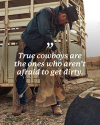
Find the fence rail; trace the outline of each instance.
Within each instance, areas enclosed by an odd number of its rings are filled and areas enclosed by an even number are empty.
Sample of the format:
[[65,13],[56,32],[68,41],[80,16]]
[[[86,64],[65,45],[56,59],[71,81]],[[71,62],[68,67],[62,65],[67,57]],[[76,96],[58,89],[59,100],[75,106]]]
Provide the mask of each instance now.
[[100,68],[100,61],[94,62],[90,61],[92,62],[87,62],[87,67],[96,67]]

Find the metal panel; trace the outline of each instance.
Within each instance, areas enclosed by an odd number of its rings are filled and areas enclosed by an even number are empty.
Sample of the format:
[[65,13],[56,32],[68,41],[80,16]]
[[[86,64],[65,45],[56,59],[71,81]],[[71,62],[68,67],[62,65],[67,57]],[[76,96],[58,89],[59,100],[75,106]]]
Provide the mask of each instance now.
[[32,18],[27,18],[25,19],[26,18],[22,19],[10,20],[9,21],[8,27],[11,27],[9,28],[14,27],[18,27],[27,26],[27,25],[31,19]]
[[[9,33],[9,40],[20,40],[22,32],[11,32],[13,33]],[[0,36],[0,41],[3,41],[4,35],[5,37],[4,33],[1,33]]]
[[14,78],[9,79],[8,77],[8,84],[14,84]]
[[79,26],[75,23],[73,23],[72,28],[73,29],[74,29],[79,32]]
[[[19,46],[8,46],[8,83],[13,83],[14,81],[14,77],[15,65],[14,67],[15,63],[15,60],[18,47]],[[30,77],[31,76],[27,75],[27,81],[26,79],[27,83],[30,83]]]
[[28,6],[24,6],[16,7],[8,8],[8,12],[9,10],[8,15],[10,15],[21,14],[26,13],[30,13],[31,12],[30,8],[31,10],[30,5],[26,5]]
[[[18,46],[8,46],[8,83],[13,83],[14,76],[14,72],[15,66],[14,67],[15,63],[15,60]],[[26,83],[34,83],[32,82],[37,83],[39,83],[39,79],[37,75],[35,75],[33,76],[34,80],[31,80],[32,75],[31,77],[31,75],[26,75],[27,77],[26,81],[28,82]],[[33,70],[34,67],[28,67],[28,70]],[[37,69],[36,66],[35,69]]]
[[[14,67],[15,63],[16,55],[18,47],[19,46],[8,46],[8,78],[11,79],[12,78],[13,80],[14,76],[14,72],[15,66]],[[28,78],[31,78],[29,77],[31,76],[27,75]],[[30,70],[29,67],[28,70]],[[29,82],[30,82],[30,81],[29,80]]]
[[20,40],[22,32],[16,32],[14,33],[9,33],[9,40]]
[[[74,62],[81,65],[79,66],[80,65],[76,66],[77,65],[73,66],[75,65],[71,66],[73,65],[70,66],[71,71],[73,71],[72,75],[70,76],[75,77],[77,76],[75,75],[83,76],[87,75],[86,74],[85,70],[86,72],[86,67],[84,67],[85,61],[85,49],[82,49],[81,46],[78,45],[73,43],[70,43],[70,55],[73,54],[74,54],[74,58],[70,58],[70,62],[72,62],[74,64]],[[82,55],[80,59],[79,58],[78,56],[80,53]],[[77,55],[76,55],[76,59],[75,57],[75,54],[76,54],[79,54]],[[76,74],[74,73],[76,72]],[[78,62],[79,63],[77,63],[77,62]],[[78,74],[78,72],[79,72],[79,73]],[[82,73],[82,74],[81,75],[81,73]],[[75,71],[75,70],[76,70],[76,71]]]
[[4,33],[0,33],[0,41],[3,41],[3,39],[5,35]]
[[70,39],[73,40],[78,41],[78,35],[72,32],[70,32]]
[[0,9],[0,16],[5,16],[5,9]]
[[1,29],[5,28],[4,21],[0,21],[0,29]]
[[8,46],[8,78],[14,78],[14,68],[15,70],[14,64],[16,56],[16,54],[18,46]]

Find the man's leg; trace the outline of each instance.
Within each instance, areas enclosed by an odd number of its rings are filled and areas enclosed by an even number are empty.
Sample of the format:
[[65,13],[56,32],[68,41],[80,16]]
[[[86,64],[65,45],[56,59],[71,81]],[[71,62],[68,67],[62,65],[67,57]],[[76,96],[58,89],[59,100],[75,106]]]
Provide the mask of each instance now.
[[53,114],[56,115],[62,115],[62,112],[60,108],[60,102],[58,100],[56,104],[51,106],[53,111]]
[[56,102],[58,103],[53,106],[60,106],[60,102],[58,101]]
[[[23,96],[24,97],[20,98],[20,103],[23,105],[27,104],[26,103],[26,97],[25,96],[26,92],[23,91],[25,91],[26,87],[25,88],[26,79],[26,75],[25,74],[22,76],[19,75],[17,78],[16,85],[18,92],[19,95],[23,93],[24,92]],[[31,53],[31,55],[35,53],[27,46],[24,48],[24,54],[26,54],[30,55]],[[27,58],[25,55],[24,62],[26,62],[25,68],[27,71],[28,65],[28,64],[31,60],[33,58]]]
[[[16,86],[18,94],[19,95],[23,93],[22,99],[21,97],[20,100],[20,105],[19,109],[13,112],[12,114],[15,115],[19,115],[23,112],[25,112],[24,107],[26,104],[26,97],[25,96],[26,92],[24,92],[26,88],[25,86],[26,80],[26,75],[24,74],[23,76],[19,75],[17,76],[16,81]],[[30,48],[26,46],[24,49],[24,54],[29,54],[29,55],[34,53]],[[31,60],[33,58],[27,58],[25,55],[24,62],[26,62],[25,68],[27,71],[28,65],[28,64]]]

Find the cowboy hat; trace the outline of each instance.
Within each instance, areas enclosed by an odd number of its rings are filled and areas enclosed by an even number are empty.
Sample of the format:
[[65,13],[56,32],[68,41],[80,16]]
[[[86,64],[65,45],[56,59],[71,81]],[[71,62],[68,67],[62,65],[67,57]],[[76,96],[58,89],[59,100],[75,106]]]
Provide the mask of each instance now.
[[74,6],[68,7],[62,2],[62,5],[63,9],[67,15],[69,21],[70,29],[72,28],[72,24],[73,22],[78,20],[78,16],[76,8]]

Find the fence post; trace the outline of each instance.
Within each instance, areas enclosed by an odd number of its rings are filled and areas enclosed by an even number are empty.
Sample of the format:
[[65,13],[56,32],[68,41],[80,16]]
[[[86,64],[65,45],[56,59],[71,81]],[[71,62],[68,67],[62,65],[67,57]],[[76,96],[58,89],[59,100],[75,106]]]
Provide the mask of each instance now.
[[9,42],[8,33],[8,0],[5,0],[5,36],[7,36],[7,37],[5,45],[5,63],[4,76],[4,83],[7,83],[8,81],[8,62],[7,64],[8,60],[8,40]]
[[100,67],[100,55],[99,57],[99,69]]

